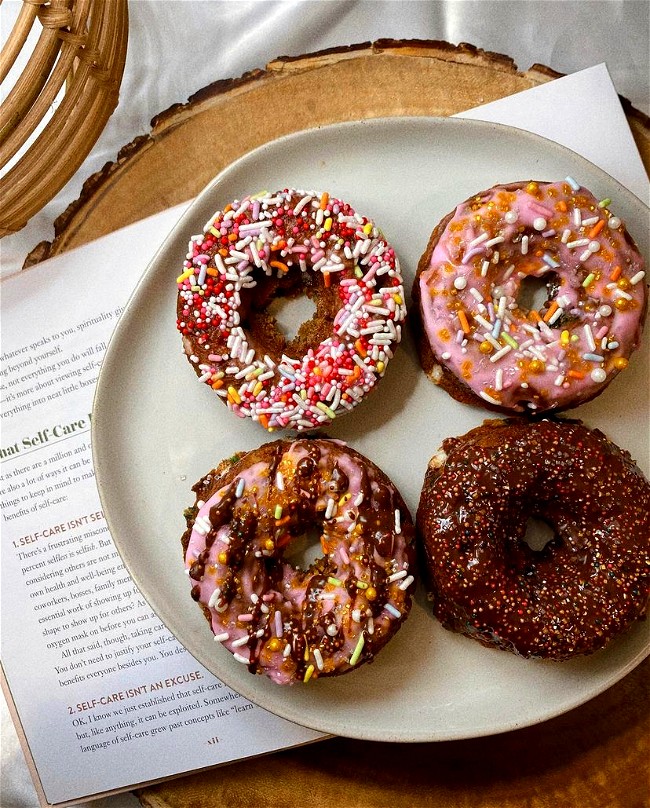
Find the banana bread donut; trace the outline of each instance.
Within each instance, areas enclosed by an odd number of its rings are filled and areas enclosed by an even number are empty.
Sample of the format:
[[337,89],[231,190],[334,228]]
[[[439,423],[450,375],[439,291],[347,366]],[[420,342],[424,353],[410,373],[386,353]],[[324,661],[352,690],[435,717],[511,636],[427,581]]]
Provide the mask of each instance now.
[[[182,336],[184,350],[199,379],[213,389],[234,413],[257,421],[270,431],[279,428],[302,430],[323,426],[357,405],[378,384],[401,337],[401,325],[406,315],[403,284],[397,255],[371,220],[356,213],[350,205],[325,193],[286,189],[273,193],[263,193],[232,202],[210,219],[202,234],[192,237],[178,282],[177,327]],[[291,297],[303,293],[316,304],[316,312],[289,341],[281,331],[268,306],[279,297]]]
[[[564,182],[524,182],[494,187],[463,202],[435,228],[418,267],[413,292],[421,364],[428,376],[456,399],[498,411],[540,413],[574,407],[597,396],[628,363],[629,357],[639,344],[648,298],[643,260],[621,220],[610,212],[611,199],[599,200],[569,176]],[[547,299],[538,309],[532,305],[534,277],[546,285]]]
[[[345,673],[372,659],[400,627],[409,612],[414,584],[414,525],[399,492],[381,470],[366,458],[339,441],[320,439],[294,441],[276,441],[222,463],[193,486],[198,501],[186,512],[187,528],[182,538],[186,568],[192,583],[192,598],[199,603],[218,641],[252,672],[265,674],[280,685]],[[318,529],[323,555],[304,571],[283,557],[300,537]]]
[[[522,418],[502,421],[488,421],[461,437],[447,439],[429,464],[417,514],[428,586],[433,600],[433,611],[445,627],[489,645],[525,656],[562,660],[595,651],[645,616],[650,586],[650,485],[628,455],[600,433],[576,421],[537,420],[530,423]],[[541,519],[553,529],[554,536],[541,551],[532,550],[524,540],[529,516]]]

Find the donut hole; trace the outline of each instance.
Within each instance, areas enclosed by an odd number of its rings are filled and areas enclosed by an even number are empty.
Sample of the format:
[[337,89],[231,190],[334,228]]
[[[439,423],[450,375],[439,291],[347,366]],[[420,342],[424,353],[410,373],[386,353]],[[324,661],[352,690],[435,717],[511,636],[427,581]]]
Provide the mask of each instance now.
[[318,561],[323,558],[323,550],[320,542],[321,536],[321,525],[316,523],[308,527],[304,533],[293,538],[284,553],[284,561],[294,567],[306,572]]
[[540,311],[543,307],[548,305],[550,301],[555,295],[559,286],[559,279],[556,273],[550,272],[541,277],[526,276],[522,279],[519,288],[516,300],[518,307],[522,310],[526,312],[533,310]]
[[553,527],[543,519],[536,517],[529,517],[526,526],[525,534],[522,538],[523,542],[534,552],[541,552],[555,536],[555,531]]
[[243,290],[241,297],[240,315],[242,327],[247,331],[259,354],[268,354],[274,361],[279,362],[283,354],[295,358],[301,357],[311,348],[315,349],[332,335],[334,319],[341,305],[337,283],[331,283],[329,287],[325,287],[322,273],[310,271],[303,272],[297,267],[292,266],[280,277],[260,277],[254,292]]
[[271,301],[267,309],[268,314],[274,319],[277,327],[288,343],[297,337],[301,326],[316,314],[316,304],[308,297],[304,295],[292,297],[278,297]]

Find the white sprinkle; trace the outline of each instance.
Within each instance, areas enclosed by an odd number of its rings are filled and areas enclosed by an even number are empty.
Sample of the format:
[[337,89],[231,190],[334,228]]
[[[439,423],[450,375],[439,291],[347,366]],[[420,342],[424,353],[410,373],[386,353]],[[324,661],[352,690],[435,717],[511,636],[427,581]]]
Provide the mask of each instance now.
[[621,225],[621,220],[619,217],[613,216],[609,218],[608,223],[608,228],[611,229],[618,229]]
[[580,256],[578,261],[583,262],[587,260],[592,254],[592,252],[588,249],[587,248]]
[[400,618],[401,616],[401,612],[391,604],[387,602],[384,606],[384,609],[390,613],[390,614],[396,618]]
[[224,633],[216,634],[214,637],[214,641],[220,642],[224,642],[228,640],[229,638],[229,633],[227,632],[222,632]]
[[291,652],[291,644],[287,643],[283,651],[283,657],[287,659]]
[[235,660],[243,664],[250,664],[250,659],[243,656],[237,653],[234,653],[233,656]]
[[232,648],[233,647],[241,647],[247,644],[249,640],[249,638],[248,634],[246,634],[231,643]]
[[482,262],[481,271],[481,276],[484,277],[486,276],[490,265],[490,261],[486,260]]
[[596,345],[590,325],[586,324],[583,329],[584,334],[589,348],[591,352],[595,352],[596,348]]
[[279,491],[283,491],[285,490],[284,479],[282,472],[278,471],[276,474],[276,487]]
[[578,239],[567,243],[567,248],[572,249],[582,246],[587,246],[589,243],[589,239],[584,238],[582,239]]
[[462,276],[459,276],[455,278],[454,283],[454,287],[458,290],[462,290],[466,287],[467,283],[467,282],[466,278]]
[[336,500],[330,498],[327,504],[324,519],[329,520],[333,516],[336,506]]
[[521,240],[521,254],[525,256],[528,252],[529,237],[526,235],[524,235]]
[[591,217],[582,220],[582,226],[584,227],[588,227],[593,225],[597,223],[599,219],[598,215],[593,217]]
[[403,569],[398,572],[392,574],[387,578],[388,583],[392,583],[403,578],[407,577],[407,571]]
[[590,375],[593,381],[597,383],[601,383],[605,381],[607,376],[606,371],[601,367],[593,369]]
[[414,581],[414,577],[413,575],[409,575],[399,584],[398,588],[403,591],[407,591],[406,590]]
[[561,241],[566,245],[569,240],[571,235],[571,231],[569,229],[565,229],[562,234]]
[[492,404],[499,405],[501,404],[501,402],[494,398],[484,391],[479,391],[479,395],[485,400]]
[[400,535],[401,531],[401,515],[399,509],[395,509],[394,524],[395,522],[395,533]]
[[533,228],[538,231],[542,231],[546,228],[547,224],[547,220],[543,217],[539,216],[541,217],[536,217],[533,221]]
[[503,371],[500,367],[496,372],[495,377],[495,389],[500,392],[503,388]]
[[490,357],[490,362],[494,363],[498,361],[508,353],[512,350],[511,345],[506,345],[499,350]]
[[510,210],[505,213],[504,218],[507,223],[513,224],[517,221],[518,217],[518,212],[514,210]]
[[631,278],[630,279],[630,283],[631,285],[635,285],[641,281],[645,276],[646,272],[642,270],[638,272]]
[[245,488],[245,479],[241,476],[238,481],[237,487],[235,493],[235,497],[240,498],[241,497]]
[[209,599],[208,604],[209,608],[214,608],[219,599],[222,591],[218,588],[216,588],[211,595]]
[[485,232],[480,235],[467,244],[468,248],[472,248],[481,244],[489,238],[489,233]]
[[620,289],[614,289],[614,294],[616,297],[623,298],[627,300],[632,300],[633,298],[632,296]]
[[484,298],[483,297],[479,290],[472,286],[469,290],[470,294],[475,298],[478,303],[482,302]]
[[591,241],[589,241],[588,246],[588,250],[592,253],[596,253],[600,250],[600,246],[601,246],[599,242],[595,240]]
[[573,211],[573,218],[574,224],[577,228],[581,227],[582,220],[580,208],[574,208]]
[[338,633],[338,629],[336,625],[332,623],[327,626],[326,631],[327,635],[332,637],[336,635]]
[[602,317],[606,317],[612,314],[612,309],[609,305],[605,304],[599,308],[598,312]]
[[491,247],[504,242],[505,238],[502,236],[498,236],[491,239],[485,243],[486,248],[487,247]]
[[323,660],[322,655],[319,649],[315,648],[313,651],[313,655],[318,669],[321,671],[323,670]]
[[279,638],[281,638],[283,634],[283,624],[281,612],[277,609],[274,614],[274,624],[276,636]]
[[374,634],[374,620],[372,616],[371,615],[368,619],[366,628],[367,632],[370,636]]
[[564,381],[565,377],[563,374],[559,374],[554,381],[555,386],[562,386],[562,385]]
[[573,177],[567,175],[566,180],[566,181],[574,191],[580,190],[580,186]]

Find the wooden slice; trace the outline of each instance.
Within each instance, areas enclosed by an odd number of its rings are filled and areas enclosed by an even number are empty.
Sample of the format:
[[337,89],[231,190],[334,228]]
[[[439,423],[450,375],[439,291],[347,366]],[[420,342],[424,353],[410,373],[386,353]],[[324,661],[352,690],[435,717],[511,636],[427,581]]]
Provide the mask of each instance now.
[[[151,132],[124,147],[116,159],[86,181],[81,196],[55,222],[55,241],[42,243],[27,257],[28,266],[191,198],[224,167],[253,148],[291,132],[336,122],[386,116],[446,116],[544,83],[561,75],[539,64],[520,73],[511,59],[464,44],[457,47],[441,42],[381,40],[294,58],[283,57],[238,79],[218,81],[153,119]],[[138,799],[149,808],[208,808],[267,807],[365,808],[387,804],[397,808],[495,808],[577,806],[588,808],[640,808],[647,803],[646,763],[650,755],[648,715],[650,661],[645,662],[616,686],[579,709],[540,725],[494,737],[436,744],[382,744],[336,739],[204,772],[139,790]],[[650,120],[624,101],[625,111],[646,168],[650,166]],[[349,94],[331,90],[348,86],[363,86],[351,105]],[[275,114],[255,115],[257,109],[272,110]]]
[[413,745],[372,743],[338,738],[248,761],[244,761],[141,790],[136,794],[145,808],[278,808],[371,808],[376,805],[401,808],[635,808],[650,805],[647,774],[650,755],[648,708],[650,693],[650,659],[646,661],[619,684],[578,709],[537,726],[492,737],[462,741]]
[[[255,70],[237,79],[218,81],[194,94],[187,103],[175,105],[153,118],[151,131],[123,147],[115,160],[86,181],[81,194],[55,222],[55,241],[40,243],[26,258],[25,267],[80,245],[195,196],[223,168],[248,151],[277,138],[296,131],[337,122],[389,116],[447,116],[533,87],[562,75],[537,63],[522,73],[509,57],[483,51],[465,43],[455,47],[445,42],[381,40],[302,56],[277,58],[263,70]],[[650,119],[623,100],[628,120],[646,167],[650,167]],[[351,102],[348,92],[336,92],[336,87],[362,87]],[[255,114],[261,108],[270,114]]]

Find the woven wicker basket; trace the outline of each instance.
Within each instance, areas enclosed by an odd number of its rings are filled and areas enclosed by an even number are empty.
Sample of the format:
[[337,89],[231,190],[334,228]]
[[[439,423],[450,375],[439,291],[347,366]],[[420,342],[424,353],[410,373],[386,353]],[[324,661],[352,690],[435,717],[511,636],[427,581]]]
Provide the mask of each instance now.
[[[3,82],[21,54],[32,28],[40,24],[40,33],[25,66],[0,106],[0,170],[15,158],[0,181],[0,237],[17,231],[61,189],[75,172],[92,148],[117,104],[126,55],[128,28],[127,0],[23,0],[23,5],[0,55],[0,82]],[[50,118],[44,123],[62,89],[61,96]]]

